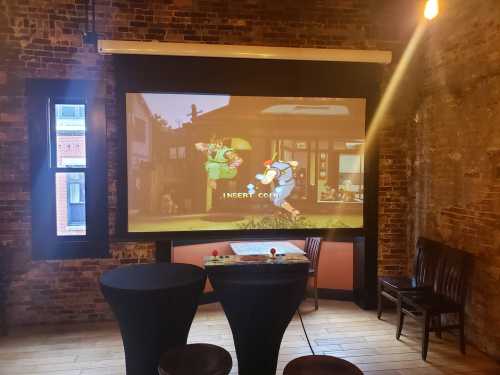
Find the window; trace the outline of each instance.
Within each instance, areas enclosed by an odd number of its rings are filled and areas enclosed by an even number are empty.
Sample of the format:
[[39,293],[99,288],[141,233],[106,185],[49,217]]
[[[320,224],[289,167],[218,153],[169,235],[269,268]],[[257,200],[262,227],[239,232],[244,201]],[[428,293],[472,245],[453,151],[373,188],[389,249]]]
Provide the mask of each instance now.
[[96,86],[88,81],[65,81],[33,80],[28,84],[28,111],[30,134],[32,173],[32,199],[33,255],[34,259],[57,259],[99,257],[107,255],[107,202],[105,145],[105,120],[97,124],[98,119],[104,119],[104,101],[96,98]]
[[83,105],[59,105],[56,109],[55,114],[57,119],[82,120],[85,118],[85,109]]
[[363,198],[363,179],[364,167],[362,154],[339,154],[339,190],[342,189],[345,193],[346,199],[350,201],[361,201]]
[[[51,122],[54,128],[48,143],[56,143],[55,156],[56,161],[52,163],[51,168],[55,173],[56,195],[56,223],[58,236],[86,235],[85,181],[86,167],[86,118],[85,114],[86,104],[82,103],[60,103],[54,102],[53,107],[54,118]],[[73,172],[64,172],[68,167]]]
[[178,159],[185,159],[186,157],[186,148],[185,146],[181,146],[177,148],[177,155]]
[[[83,173],[68,173],[66,177],[67,181],[67,190],[68,194],[67,205],[67,211],[66,230],[71,234],[85,234],[86,223],[85,210],[85,178]],[[58,230],[58,235],[64,234]]]

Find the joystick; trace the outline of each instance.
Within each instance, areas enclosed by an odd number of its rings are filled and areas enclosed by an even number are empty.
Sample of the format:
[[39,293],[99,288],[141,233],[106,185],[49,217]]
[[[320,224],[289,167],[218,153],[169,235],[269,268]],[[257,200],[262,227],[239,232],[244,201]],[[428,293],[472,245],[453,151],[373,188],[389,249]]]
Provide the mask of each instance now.
[[216,260],[218,255],[218,252],[215,248],[212,252],[213,261],[214,260]]
[[270,251],[272,259],[273,257],[274,259],[276,254],[276,250],[275,248],[271,248]]

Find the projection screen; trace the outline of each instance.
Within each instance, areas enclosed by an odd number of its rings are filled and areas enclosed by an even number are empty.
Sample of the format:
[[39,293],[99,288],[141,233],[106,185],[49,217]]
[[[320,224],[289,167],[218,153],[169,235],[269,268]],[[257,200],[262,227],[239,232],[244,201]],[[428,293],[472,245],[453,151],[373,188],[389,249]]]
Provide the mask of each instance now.
[[366,100],[362,98],[277,97],[174,93],[130,93],[126,94],[128,232],[172,232],[226,230],[363,228],[365,110]]

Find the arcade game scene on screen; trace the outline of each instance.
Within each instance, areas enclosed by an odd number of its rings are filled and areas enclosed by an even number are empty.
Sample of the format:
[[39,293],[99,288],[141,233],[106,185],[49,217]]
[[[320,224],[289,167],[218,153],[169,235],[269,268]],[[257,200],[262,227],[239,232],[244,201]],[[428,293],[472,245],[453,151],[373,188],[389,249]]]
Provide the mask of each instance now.
[[211,230],[337,228],[359,228],[363,226],[365,99],[357,98],[269,97],[171,93],[126,93],[127,144],[128,232],[169,232]]

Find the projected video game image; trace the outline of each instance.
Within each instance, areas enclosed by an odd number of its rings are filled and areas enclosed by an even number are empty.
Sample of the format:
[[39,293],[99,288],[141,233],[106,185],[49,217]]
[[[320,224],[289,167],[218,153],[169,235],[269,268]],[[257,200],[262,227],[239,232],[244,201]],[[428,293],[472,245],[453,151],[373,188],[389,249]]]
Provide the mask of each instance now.
[[365,99],[351,98],[271,97],[167,93],[126,93],[128,206],[128,232],[168,232],[216,230],[361,228],[363,224],[365,107]]

